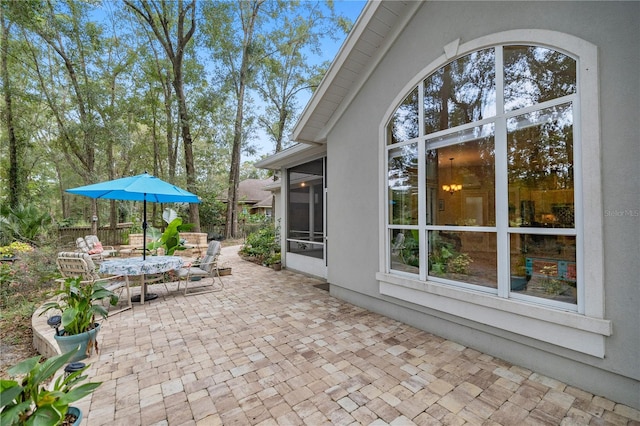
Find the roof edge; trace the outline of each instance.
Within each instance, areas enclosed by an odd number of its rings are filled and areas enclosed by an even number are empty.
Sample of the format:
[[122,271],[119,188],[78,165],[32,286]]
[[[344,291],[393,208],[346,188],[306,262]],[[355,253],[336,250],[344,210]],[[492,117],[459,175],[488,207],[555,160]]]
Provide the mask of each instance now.
[[338,52],[335,58],[331,63],[329,68],[325,74],[318,87],[305,107],[292,132],[292,140],[297,141],[302,129],[324,95],[326,91],[346,60],[354,45],[359,39],[377,10],[383,2],[379,1],[368,1],[365,5],[354,25]]

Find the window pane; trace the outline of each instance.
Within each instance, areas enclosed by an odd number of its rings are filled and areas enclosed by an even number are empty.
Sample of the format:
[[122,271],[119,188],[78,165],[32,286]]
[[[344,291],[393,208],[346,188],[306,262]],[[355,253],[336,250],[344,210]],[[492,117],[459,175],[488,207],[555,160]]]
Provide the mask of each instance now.
[[494,127],[492,124],[454,133],[428,142],[427,146],[440,143],[445,139],[464,142],[435,149],[427,149],[427,224],[432,225],[486,226],[495,226],[495,172]]
[[494,116],[496,112],[495,65],[495,49],[487,49],[470,54],[450,63],[432,74],[424,82],[424,98],[425,134],[431,133]]
[[314,161],[289,169],[288,219],[287,238],[296,242],[288,241],[288,251],[315,257],[323,257],[324,228],[323,205],[324,196],[323,185],[323,159]]
[[497,288],[497,254],[496,233],[471,232],[429,231],[429,275],[433,277],[439,277],[492,288]]
[[556,51],[541,47],[529,46],[505,46],[504,53],[505,111],[510,111],[576,93],[576,61],[570,57]]
[[416,225],[418,222],[418,165],[417,144],[412,144],[389,151],[388,168],[388,185],[390,205],[389,219],[391,224]]
[[511,292],[574,304],[577,303],[576,283],[577,279],[576,258],[576,238],[571,236],[536,235],[527,234],[510,234],[510,260]]
[[511,227],[534,227],[571,228],[575,226],[574,215],[574,174],[573,151],[573,120],[571,104],[565,104],[512,118],[507,121],[508,137],[509,222]]
[[416,88],[403,102],[395,112],[387,128],[387,144],[393,144],[409,140],[419,136],[419,120],[418,97],[418,89]]
[[391,230],[390,249],[391,269],[418,274],[419,272],[419,232],[416,230]]

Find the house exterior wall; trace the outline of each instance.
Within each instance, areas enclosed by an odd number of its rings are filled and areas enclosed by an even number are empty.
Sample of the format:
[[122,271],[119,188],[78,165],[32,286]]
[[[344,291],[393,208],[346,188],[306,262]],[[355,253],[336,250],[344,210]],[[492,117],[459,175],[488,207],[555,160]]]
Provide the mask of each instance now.
[[[638,115],[640,108],[640,57],[638,24],[640,20],[640,2],[594,2],[496,2],[426,2],[416,13],[329,135],[327,143],[328,171],[328,277],[332,294],[348,301],[407,323],[634,407],[640,408],[640,362],[637,357],[640,346],[640,216],[639,188],[640,184],[640,133]],[[462,43],[498,32],[521,29],[543,29],[561,32],[586,40],[598,47],[600,108],[603,228],[605,319],[612,321],[612,335],[605,338],[605,358],[594,357],[397,299],[381,295],[376,275],[380,268],[380,247],[384,240],[379,228],[384,213],[380,185],[383,160],[379,130],[389,109],[409,82],[427,65],[443,54],[443,47],[458,38]]]

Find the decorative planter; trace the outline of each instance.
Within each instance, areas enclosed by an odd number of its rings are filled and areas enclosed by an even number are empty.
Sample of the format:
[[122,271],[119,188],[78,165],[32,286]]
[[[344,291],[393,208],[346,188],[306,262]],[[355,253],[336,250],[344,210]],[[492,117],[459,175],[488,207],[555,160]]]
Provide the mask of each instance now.
[[[86,332],[75,335],[54,335],[54,338],[57,342],[62,353],[68,352],[80,346],[80,350],[68,361],[73,362],[87,358],[87,352],[91,354],[100,328],[100,324],[96,323],[95,328]],[[65,330],[61,330],[62,333]]]
[[513,276],[513,274],[510,278],[510,282],[511,290],[514,291],[520,291],[526,289],[526,288],[528,281],[526,276]]
[[220,276],[222,276],[231,275],[232,269],[233,268],[227,267],[225,268],[219,268],[218,271]]
[[282,266],[281,263],[274,263],[273,265],[272,263],[272,268],[276,271],[280,271]]
[[82,418],[82,412],[79,408],[71,406],[69,406],[67,411],[67,415],[71,415],[76,417],[76,420],[70,425],[74,426],[78,426],[81,424]]

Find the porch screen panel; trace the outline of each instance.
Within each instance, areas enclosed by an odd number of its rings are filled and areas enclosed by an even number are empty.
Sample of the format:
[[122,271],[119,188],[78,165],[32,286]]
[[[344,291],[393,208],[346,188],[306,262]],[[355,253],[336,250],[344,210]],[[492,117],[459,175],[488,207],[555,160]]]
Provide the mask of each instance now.
[[323,158],[288,169],[288,208],[287,251],[297,254],[319,258],[323,258],[324,240],[324,175]]

